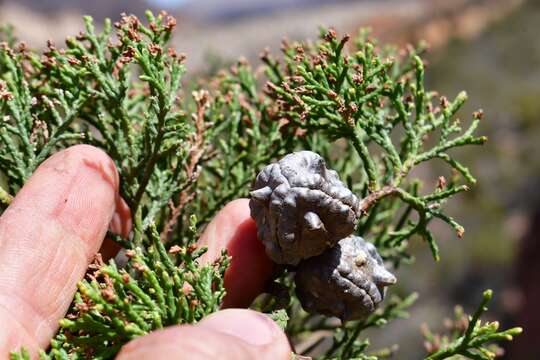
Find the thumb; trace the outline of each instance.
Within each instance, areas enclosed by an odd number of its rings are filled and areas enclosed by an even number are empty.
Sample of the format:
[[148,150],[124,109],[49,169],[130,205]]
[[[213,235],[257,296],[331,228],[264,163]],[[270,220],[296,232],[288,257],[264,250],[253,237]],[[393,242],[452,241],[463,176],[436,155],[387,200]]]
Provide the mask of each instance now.
[[177,326],[158,331],[132,341],[123,347],[117,359],[121,360],[138,359],[142,360],[147,359],[157,360],[164,359],[187,359],[194,360],[211,359],[234,360],[255,359],[282,360],[291,359],[291,350],[286,336],[276,323],[266,316],[255,311],[240,309],[229,309],[218,312],[207,317],[196,325],[189,325]]

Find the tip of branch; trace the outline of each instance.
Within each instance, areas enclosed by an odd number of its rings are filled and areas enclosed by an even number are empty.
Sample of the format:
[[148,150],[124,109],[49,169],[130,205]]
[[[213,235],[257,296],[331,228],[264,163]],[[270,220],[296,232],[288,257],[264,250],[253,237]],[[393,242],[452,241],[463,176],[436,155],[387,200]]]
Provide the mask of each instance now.
[[481,120],[482,119],[484,114],[483,109],[479,109],[479,110],[473,112],[473,118],[479,120]]
[[523,328],[519,327],[516,327],[509,330],[509,332],[513,335],[518,335],[522,333],[523,333]]

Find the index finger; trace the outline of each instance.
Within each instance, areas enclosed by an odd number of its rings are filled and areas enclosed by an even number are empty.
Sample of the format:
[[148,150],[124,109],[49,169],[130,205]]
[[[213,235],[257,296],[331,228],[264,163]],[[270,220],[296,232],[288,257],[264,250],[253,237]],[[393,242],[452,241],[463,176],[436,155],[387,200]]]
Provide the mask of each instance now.
[[102,150],[86,145],[78,145],[55,154],[40,166],[17,195],[0,219],[0,325],[0,358],[23,345],[33,353],[40,347],[47,347],[58,326],[58,320],[63,317],[69,306],[76,288],[76,284],[84,275],[86,268],[101,244],[114,212],[118,188],[118,176],[113,162]]

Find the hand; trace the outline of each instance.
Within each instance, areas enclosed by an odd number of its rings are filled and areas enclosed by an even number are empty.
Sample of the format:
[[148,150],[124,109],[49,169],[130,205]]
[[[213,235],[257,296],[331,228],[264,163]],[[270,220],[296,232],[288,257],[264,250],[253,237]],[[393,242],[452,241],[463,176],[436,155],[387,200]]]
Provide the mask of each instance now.
[[[84,276],[87,266],[101,246],[109,225],[116,231],[124,233],[130,228],[129,212],[118,194],[118,175],[112,160],[101,150],[85,145],[78,145],[55,154],[40,166],[20,191],[0,219],[0,359],[6,359],[10,351],[25,347],[35,356],[39,348],[45,348],[58,329],[58,321],[65,315],[76,289],[76,283]],[[291,351],[286,337],[276,324],[264,315],[249,310],[227,309],[208,316],[196,325],[176,326],[155,332],[132,341],[121,350],[118,359],[288,359]],[[225,284],[228,293],[224,301],[224,307],[246,307],[261,290],[272,272],[272,264],[265,256],[262,246],[256,237],[255,225],[250,218],[246,198],[228,204],[208,226],[199,242],[209,248],[202,261],[212,261],[225,247],[232,257],[231,264],[225,275]]]

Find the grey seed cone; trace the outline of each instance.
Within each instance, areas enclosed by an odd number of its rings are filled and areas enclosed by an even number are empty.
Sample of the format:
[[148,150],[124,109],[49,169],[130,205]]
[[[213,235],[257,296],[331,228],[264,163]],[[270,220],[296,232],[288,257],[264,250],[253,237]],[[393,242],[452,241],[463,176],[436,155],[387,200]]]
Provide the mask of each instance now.
[[363,319],[376,310],[377,306],[384,299],[386,287],[396,283],[396,277],[385,268],[383,262],[374,245],[365,241],[360,237],[353,235],[343,239],[334,247],[325,251],[322,255],[303,261],[299,264],[295,277],[296,291],[303,307],[307,312],[339,317],[343,321]]
[[265,246],[268,256],[275,262],[281,264],[297,265],[300,261],[320,254],[343,238],[351,234],[356,226],[359,200],[340,180],[336,172],[327,168],[324,159],[319,155],[310,151],[300,151],[285,156],[279,162],[268,165],[259,173],[250,193],[250,203],[251,215],[257,223],[258,235]]

